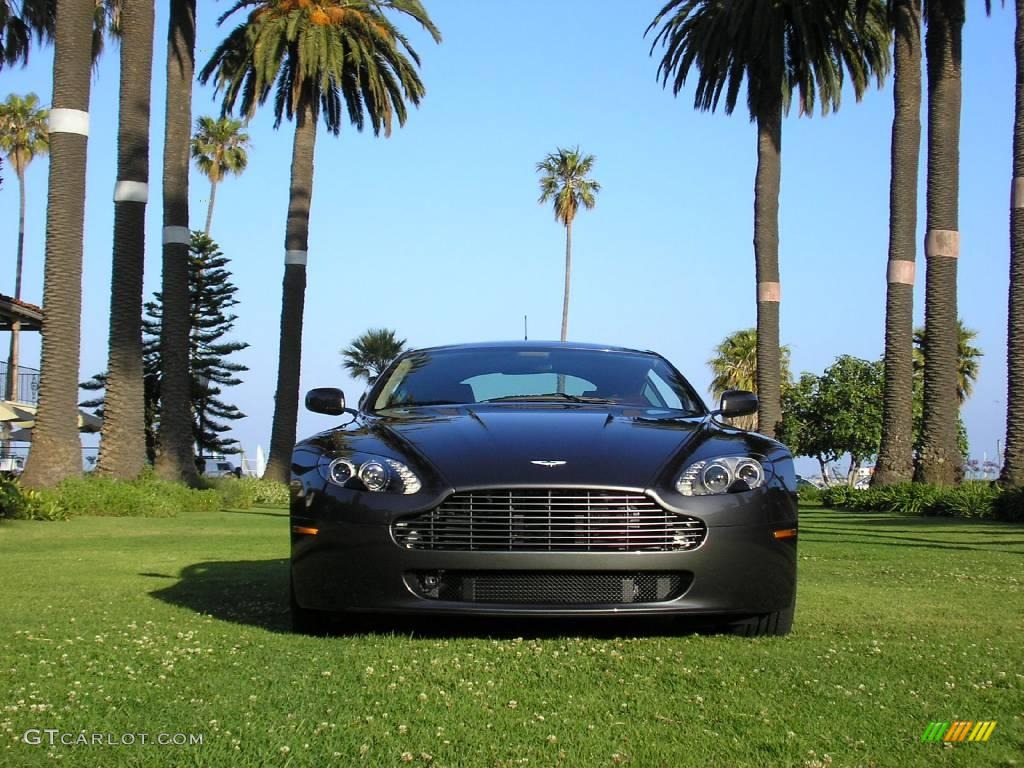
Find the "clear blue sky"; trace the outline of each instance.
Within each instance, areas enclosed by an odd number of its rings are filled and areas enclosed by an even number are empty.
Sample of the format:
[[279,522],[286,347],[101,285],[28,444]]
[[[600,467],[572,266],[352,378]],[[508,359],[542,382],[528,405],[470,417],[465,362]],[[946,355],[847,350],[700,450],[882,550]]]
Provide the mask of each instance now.
[[[711,378],[705,362],[724,335],[755,323],[752,217],[755,133],[746,116],[694,112],[691,86],[676,99],[659,85],[643,33],[662,1],[568,0],[526,3],[510,14],[502,3],[461,0],[425,0],[445,39],[440,47],[405,23],[422,56],[427,98],[390,140],[345,129],[337,139],[322,129],[317,140],[301,387],[340,385],[354,402],[362,390],[340,368],[339,349],[368,327],[392,326],[414,346],[521,337],[526,314],[532,339],[559,337],[565,232],[539,204],[535,163],[558,146],[576,146],[598,157],[594,174],[604,186],[595,211],[580,213],[574,232],[574,267],[569,338],[656,349],[675,363],[703,393]],[[892,82],[856,103],[851,94],[835,116],[785,120],[781,209],[782,340],[792,348],[792,370],[820,372],[840,353],[876,359],[883,351]],[[999,7],[986,19],[980,3],[971,2],[965,31],[961,188],[960,313],[985,353],[976,390],[964,411],[973,456],[993,455],[1004,434],[1008,221],[1013,105],[1013,14]],[[248,452],[268,445],[275,383],[284,235],[292,129],[288,122],[275,132],[269,108],[253,120],[249,170],[220,186],[212,234],[231,259],[240,298],[236,336],[253,345],[237,358],[251,369],[228,395],[248,416],[234,430]],[[106,368],[119,57],[110,46],[93,78],[85,251],[81,378]],[[157,3],[146,285],[147,297],[159,284],[166,3]],[[29,206],[24,299],[41,303],[47,162],[41,158],[28,171]],[[27,68],[0,71],[0,98],[33,90],[50,103],[52,51],[40,49]],[[17,206],[17,181],[8,170],[0,196],[0,236],[8,239],[0,292],[13,293]],[[214,24],[228,3],[199,0],[199,66],[226,32]],[[194,170],[191,191],[193,228],[202,229],[209,184]],[[213,92],[196,85],[193,115],[216,114]],[[330,425],[330,418],[301,412],[299,436]],[[915,319],[923,323],[924,258],[919,253]],[[32,333],[22,347],[25,365],[38,364],[38,338]],[[920,241],[924,238],[924,166],[922,162]]]

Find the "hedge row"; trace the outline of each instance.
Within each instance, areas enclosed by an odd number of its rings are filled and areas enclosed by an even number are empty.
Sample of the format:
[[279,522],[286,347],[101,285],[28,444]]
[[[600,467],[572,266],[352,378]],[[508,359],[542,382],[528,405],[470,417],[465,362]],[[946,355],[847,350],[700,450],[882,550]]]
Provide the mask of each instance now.
[[180,484],[163,481],[149,473],[134,481],[121,481],[95,476],[70,478],[54,489],[38,491],[23,488],[16,480],[0,479],[0,517],[42,520],[62,520],[78,516],[139,517],[172,517],[179,513],[207,512],[222,509],[247,509],[256,504],[287,505],[289,492],[287,485],[268,480],[249,478],[226,478],[207,481],[205,490],[190,489]]
[[1008,521],[1024,521],[1024,489],[1004,489],[988,482],[969,482],[953,487],[942,487],[913,483],[858,490],[843,485],[820,490],[818,495],[822,504],[827,507],[857,511],[874,511],[971,519],[994,519]]

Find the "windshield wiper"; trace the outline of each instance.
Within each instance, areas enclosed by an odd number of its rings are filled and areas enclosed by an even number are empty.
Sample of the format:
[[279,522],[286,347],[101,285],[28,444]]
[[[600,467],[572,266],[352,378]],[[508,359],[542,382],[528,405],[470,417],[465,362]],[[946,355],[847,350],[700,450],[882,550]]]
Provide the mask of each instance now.
[[600,404],[614,404],[616,401],[610,399],[557,392],[551,393],[535,394],[511,395],[493,398],[481,401],[485,403],[509,401],[540,401],[554,399],[563,399],[568,401],[577,403]]

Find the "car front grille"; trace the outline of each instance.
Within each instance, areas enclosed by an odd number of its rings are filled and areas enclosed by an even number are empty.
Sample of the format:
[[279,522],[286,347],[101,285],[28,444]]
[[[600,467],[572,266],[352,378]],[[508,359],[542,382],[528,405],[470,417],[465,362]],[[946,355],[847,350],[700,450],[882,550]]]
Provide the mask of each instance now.
[[415,592],[424,598],[459,602],[534,605],[600,605],[650,603],[676,599],[684,593],[692,581],[692,573],[682,572],[471,571],[421,571],[410,575],[409,581]]
[[396,542],[407,549],[443,551],[604,552],[660,552],[693,550],[704,541],[707,530],[702,520],[664,510],[644,494],[592,489],[509,489],[454,493],[435,509],[395,521],[392,530]]

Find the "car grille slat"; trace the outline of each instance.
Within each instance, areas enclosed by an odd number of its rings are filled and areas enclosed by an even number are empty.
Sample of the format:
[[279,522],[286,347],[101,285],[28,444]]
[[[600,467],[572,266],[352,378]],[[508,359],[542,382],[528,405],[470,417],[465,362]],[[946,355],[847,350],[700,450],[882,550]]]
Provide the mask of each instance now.
[[700,519],[669,512],[644,495],[594,489],[501,489],[455,493],[434,509],[395,521],[391,527],[397,544],[408,549],[450,551],[681,551],[694,549],[702,544],[708,530]]

